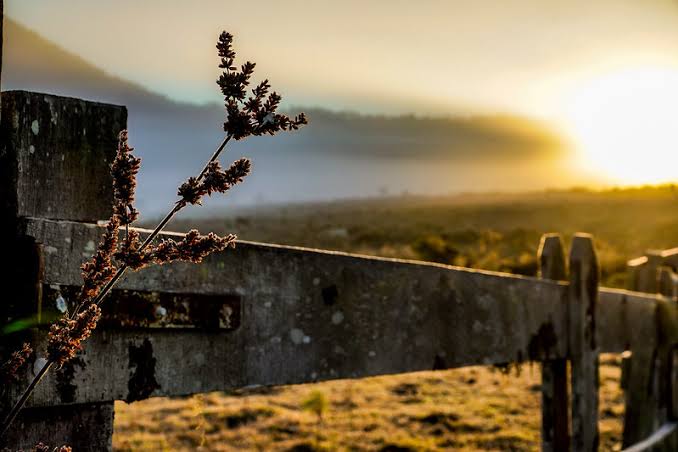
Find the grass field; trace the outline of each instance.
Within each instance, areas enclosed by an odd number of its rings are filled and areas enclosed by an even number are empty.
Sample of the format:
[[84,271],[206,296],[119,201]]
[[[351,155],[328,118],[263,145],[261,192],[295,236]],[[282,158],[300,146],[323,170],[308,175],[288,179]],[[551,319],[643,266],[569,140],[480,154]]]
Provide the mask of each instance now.
[[[507,374],[493,368],[479,367],[303,385],[262,390],[215,393],[176,399],[153,399],[129,405],[117,402],[114,445],[117,450],[368,450],[395,451],[458,450],[538,450],[540,417],[539,365],[527,363]],[[576,230],[594,233],[605,286],[625,286],[625,260],[642,254],[646,248],[666,248],[678,246],[678,194],[673,187],[662,187],[598,192],[577,191],[506,195],[473,195],[435,198],[403,197],[237,211],[221,218],[174,223],[170,229],[183,230],[192,227],[220,232],[237,232],[242,239],[342,250],[367,254],[420,259],[530,275],[536,273],[536,251],[542,232],[563,232],[567,241]],[[601,450],[620,449],[623,395],[619,388],[618,356],[605,356],[601,370]],[[321,407],[320,399],[327,402],[321,418],[303,407],[309,404]]]
[[[157,398],[128,405],[123,402],[116,402],[114,446],[116,450],[172,450],[262,450],[289,451],[340,450],[409,451],[451,450],[473,451],[480,450],[525,451],[539,450],[540,408],[540,366],[525,364],[518,375],[515,370],[507,374],[497,369],[478,367],[351,380],[345,380],[231,393],[213,393],[184,398]],[[601,370],[601,450],[620,450],[623,403],[623,394],[619,389],[618,358],[610,356],[604,358]],[[316,414],[303,408],[304,404],[318,390],[328,402],[320,423]]]

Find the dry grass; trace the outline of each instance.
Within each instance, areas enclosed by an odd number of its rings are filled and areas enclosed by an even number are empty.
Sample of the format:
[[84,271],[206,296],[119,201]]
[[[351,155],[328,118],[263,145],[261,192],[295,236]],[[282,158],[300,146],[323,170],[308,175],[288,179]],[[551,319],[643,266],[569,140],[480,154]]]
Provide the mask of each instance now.
[[[524,364],[519,375],[512,369],[510,376],[496,369],[479,367],[352,380],[341,380],[314,384],[240,391],[231,394],[213,393],[178,399],[158,398],[132,404],[116,403],[114,446],[115,450],[209,450],[219,451],[242,450],[304,451],[321,450],[373,450],[377,451],[480,450],[526,451],[540,449],[540,374],[538,364]],[[601,450],[618,450],[621,437],[621,415],[623,411],[623,396],[619,388],[619,366],[614,356],[604,358],[601,370]],[[314,414],[302,409],[303,402],[315,390],[321,391],[330,402],[321,425]]]

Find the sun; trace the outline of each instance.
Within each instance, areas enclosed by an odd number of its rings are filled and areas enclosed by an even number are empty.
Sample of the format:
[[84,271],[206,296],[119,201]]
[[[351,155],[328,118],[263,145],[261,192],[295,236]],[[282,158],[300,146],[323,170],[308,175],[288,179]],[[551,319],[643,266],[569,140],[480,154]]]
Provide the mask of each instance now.
[[610,183],[627,185],[636,184],[656,184],[678,181],[678,69],[643,68],[620,71],[592,79],[580,86],[569,100],[566,117],[567,129],[575,144],[577,165],[582,169],[595,175],[599,180]]

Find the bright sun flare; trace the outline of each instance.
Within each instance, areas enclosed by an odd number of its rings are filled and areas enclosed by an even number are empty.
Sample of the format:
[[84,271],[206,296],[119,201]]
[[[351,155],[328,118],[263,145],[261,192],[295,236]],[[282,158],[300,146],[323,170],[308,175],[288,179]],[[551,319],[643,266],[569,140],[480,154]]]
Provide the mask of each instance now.
[[620,184],[652,184],[678,181],[678,70],[652,69],[635,69],[615,73],[592,80],[579,89],[569,105],[567,122],[578,151],[578,163],[605,181]]

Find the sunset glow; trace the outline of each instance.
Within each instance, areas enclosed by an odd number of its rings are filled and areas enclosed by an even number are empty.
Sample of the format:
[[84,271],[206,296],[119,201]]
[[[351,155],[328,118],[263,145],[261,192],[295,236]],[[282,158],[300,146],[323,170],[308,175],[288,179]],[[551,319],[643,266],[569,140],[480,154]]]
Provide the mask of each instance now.
[[567,111],[568,127],[577,149],[576,160],[581,169],[597,174],[608,182],[619,184],[640,184],[673,182],[678,180],[678,69],[643,68],[625,70],[598,77],[582,85],[572,98]]

